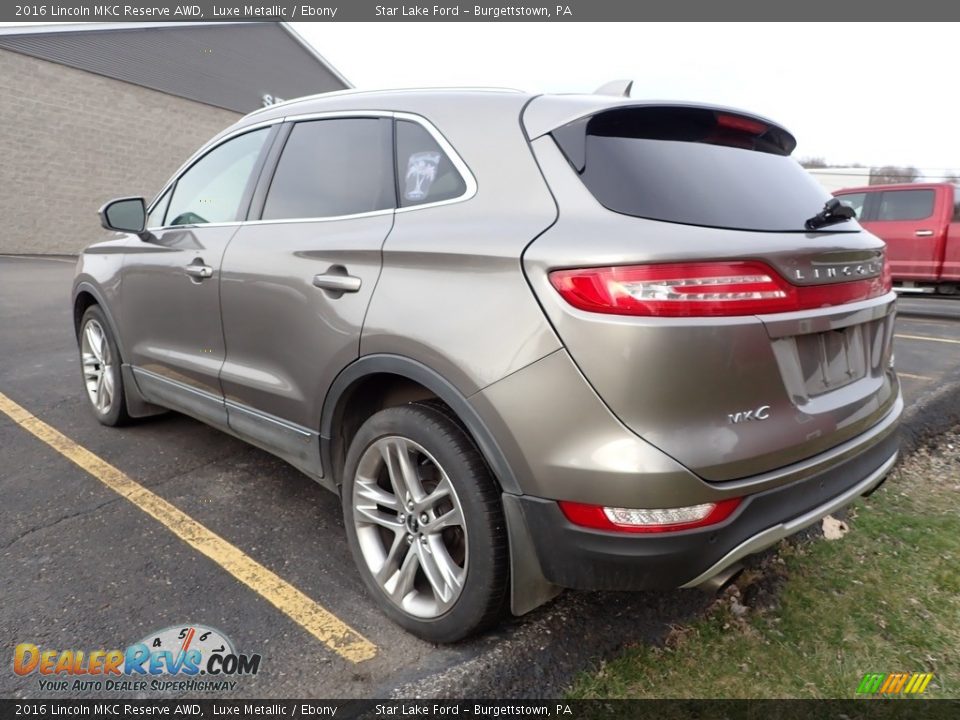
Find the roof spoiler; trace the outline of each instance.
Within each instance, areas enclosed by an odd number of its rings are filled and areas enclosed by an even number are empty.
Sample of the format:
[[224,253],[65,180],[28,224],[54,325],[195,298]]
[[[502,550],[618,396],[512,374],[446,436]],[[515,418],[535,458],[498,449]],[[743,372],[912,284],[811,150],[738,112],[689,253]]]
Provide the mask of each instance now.
[[633,80],[614,80],[603,85],[596,89],[593,94],[598,95],[607,95],[619,97],[630,97],[630,92],[633,84]]

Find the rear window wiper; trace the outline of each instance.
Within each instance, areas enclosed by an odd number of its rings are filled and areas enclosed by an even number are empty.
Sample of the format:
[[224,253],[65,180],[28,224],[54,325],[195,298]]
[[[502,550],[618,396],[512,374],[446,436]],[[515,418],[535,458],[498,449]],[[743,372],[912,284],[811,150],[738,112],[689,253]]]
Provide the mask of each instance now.
[[825,203],[823,209],[817,214],[805,221],[805,227],[809,230],[814,230],[831,225],[847,221],[856,217],[855,211],[851,208],[843,204],[836,198],[832,198]]

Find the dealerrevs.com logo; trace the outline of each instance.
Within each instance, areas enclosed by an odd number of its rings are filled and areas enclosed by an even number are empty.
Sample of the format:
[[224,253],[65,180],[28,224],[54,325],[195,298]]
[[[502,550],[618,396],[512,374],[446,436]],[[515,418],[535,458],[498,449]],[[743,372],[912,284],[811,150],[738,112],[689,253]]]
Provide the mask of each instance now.
[[14,650],[13,669],[18,676],[38,675],[39,690],[56,692],[75,691],[116,691],[125,693],[143,691],[176,692],[210,692],[234,690],[238,684],[234,677],[257,675],[262,657],[258,654],[240,654],[226,635],[210,627],[185,624],[169,627],[150,635],[124,649],[72,650],[45,649],[31,643],[19,643]]

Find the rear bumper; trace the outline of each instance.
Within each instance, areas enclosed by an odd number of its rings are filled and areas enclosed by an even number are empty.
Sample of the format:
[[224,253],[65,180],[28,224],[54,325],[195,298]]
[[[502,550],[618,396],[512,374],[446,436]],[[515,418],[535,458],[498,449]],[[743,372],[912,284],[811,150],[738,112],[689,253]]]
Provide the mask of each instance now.
[[555,501],[527,496],[517,497],[544,579],[557,586],[588,590],[630,590],[692,587],[705,582],[745,556],[760,551],[816,522],[878,486],[896,461],[900,440],[895,422],[884,422],[883,432],[864,433],[861,452],[844,454],[843,459],[801,479],[747,497],[734,515],[723,523],[707,529],[648,535],[613,533],[583,528],[568,522]]

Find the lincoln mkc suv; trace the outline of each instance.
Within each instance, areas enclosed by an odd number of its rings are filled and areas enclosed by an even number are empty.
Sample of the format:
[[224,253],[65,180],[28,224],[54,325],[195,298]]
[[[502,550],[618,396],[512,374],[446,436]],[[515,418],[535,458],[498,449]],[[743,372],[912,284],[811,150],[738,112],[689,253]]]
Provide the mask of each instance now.
[[493,624],[506,610],[521,615],[567,588],[617,590],[717,586],[737,571],[740,561],[877,488],[896,459],[902,399],[893,366],[894,296],[881,241],[861,228],[851,210],[833,199],[791,157],[796,139],[776,122],[740,110],[688,103],[645,101],[617,95],[536,95],[495,89],[329,93],[255,111],[218,135],[188,160],[148,205],[141,197],[113,200],[100,209],[101,223],[114,234],[81,254],[73,290],[73,311],[86,393],[96,418],[107,426],[174,409],[280,456],[341,497],[349,548],[371,596],[394,622],[432,642],[454,641]]

